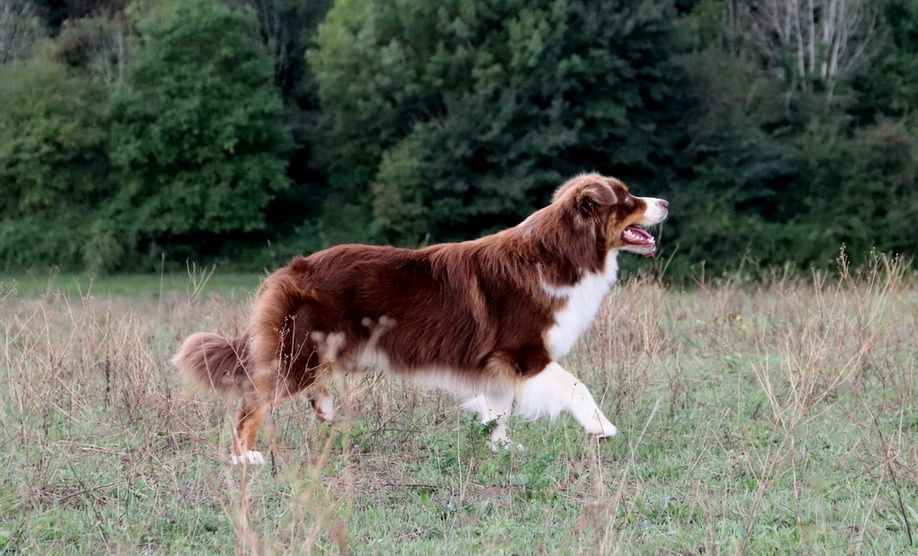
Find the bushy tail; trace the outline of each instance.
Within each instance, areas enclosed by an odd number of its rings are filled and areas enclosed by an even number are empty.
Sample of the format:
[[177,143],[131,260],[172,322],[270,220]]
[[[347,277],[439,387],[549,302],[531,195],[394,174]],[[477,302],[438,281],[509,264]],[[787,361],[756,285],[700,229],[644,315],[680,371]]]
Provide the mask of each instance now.
[[182,374],[194,382],[224,395],[241,392],[244,383],[249,380],[246,370],[246,363],[248,354],[247,335],[229,338],[212,333],[199,332],[191,335],[182,344],[172,361]]

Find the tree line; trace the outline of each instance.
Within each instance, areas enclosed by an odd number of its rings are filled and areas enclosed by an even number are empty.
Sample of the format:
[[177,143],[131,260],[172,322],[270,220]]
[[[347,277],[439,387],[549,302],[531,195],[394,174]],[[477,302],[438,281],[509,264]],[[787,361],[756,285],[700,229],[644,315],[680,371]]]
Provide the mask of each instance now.
[[640,194],[667,197],[673,216],[662,228],[662,245],[670,276],[730,272],[750,261],[761,265],[826,266],[844,244],[851,258],[862,259],[873,250],[913,255],[918,242],[911,220],[918,212],[918,4],[911,0],[565,0],[133,0],[3,0],[0,17],[0,270],[47,268],[144,271],[192,260],[251,270],[282,264],[288,257],[342,242],[383,242],[409,246],[473,238],[516,223],[547,202],[554,187],[576,172],[595,171],[617,176]]

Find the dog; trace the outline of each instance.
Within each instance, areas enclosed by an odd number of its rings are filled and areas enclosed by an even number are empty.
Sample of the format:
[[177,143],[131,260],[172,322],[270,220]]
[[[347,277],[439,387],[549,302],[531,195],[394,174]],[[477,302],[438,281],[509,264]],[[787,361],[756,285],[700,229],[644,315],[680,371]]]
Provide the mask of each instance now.
[[233,338],[211,333],[195,333],[185,340],[172,360],[182,374],[224,395],[238,394],[242,400],[234,430],[233,464],[263,464],[263,455],[254,448],[257,430],[275,403],[305,391],[320,422],[333,419],[334,402],[328,387],[329,376],[361,368],[375,368],[451,391],[465,399],[464,408],[478,413],[483,423],[494,423],[488,444],[495,450],[511,445],[506,426],[511,411],[527,420],[568,413],[590,434],[604,439],[619,432],[597,405],[587,387],[559,363],[590,324],[618,273],[618,254],[623,251],[652,257],[656,249],[655,240],[644,228],[660,223],[669,215],[667,200],[634,196],[620,180],[593,173],[573,177],[556,190],[551,203],[512,228],[475,240],[412,249],[352,244],[336,246],[305,257],[298,257],[266,278],[258,290],[248,324],[241,334]]

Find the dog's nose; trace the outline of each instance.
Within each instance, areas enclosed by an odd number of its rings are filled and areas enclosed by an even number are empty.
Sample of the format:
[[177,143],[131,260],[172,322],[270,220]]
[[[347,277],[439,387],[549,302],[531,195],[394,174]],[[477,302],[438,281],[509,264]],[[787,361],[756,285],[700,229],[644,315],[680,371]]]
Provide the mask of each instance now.
[[660,199],[658,202],[663,209],[668,209],[669,203],[668,201]]

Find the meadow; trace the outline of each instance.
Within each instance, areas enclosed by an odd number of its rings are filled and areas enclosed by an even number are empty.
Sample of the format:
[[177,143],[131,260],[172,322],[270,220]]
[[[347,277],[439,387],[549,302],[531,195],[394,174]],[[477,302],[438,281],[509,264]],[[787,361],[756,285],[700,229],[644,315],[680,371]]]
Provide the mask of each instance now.
[[587,437],[570,418],[530,423],[511,419],[511,436],[525,448],[492,453],[486,445],[488,431],[451,398],[368,372],[350,375],[338,385],[341,420],[331,427],[317,423],[305,398],[279,406],[259,440],[269,463],[261,468],[229,466],[230,426],[237,407],[184,386],[167,360],[184,336],[203,329],[233,334],[243,325],[258,276],[192,272],[187,276],[137,276],[92,280],[78,276],[0,277],[0,534],[1,553],[257,553],[454,554],[607,553],[690,554],[859,553],[900,554],[918,551],[918,351],[918,286],[909,264],[880,257],[864,268],[790,276],[774,273],[757,282],[699,280],[687,287],[667,287],[648,277],[627,279],[613,290],[592,330],[564,362],[592,391],[622,434],[602,443]]

